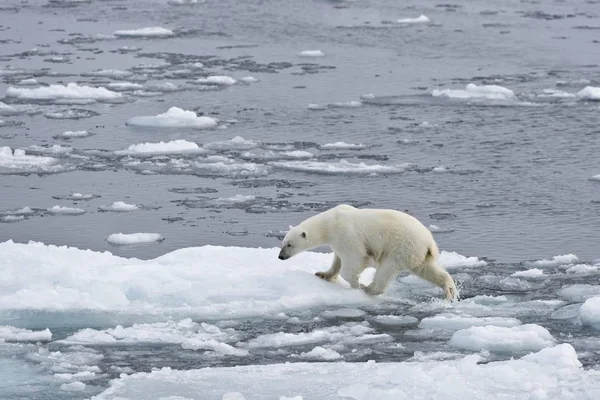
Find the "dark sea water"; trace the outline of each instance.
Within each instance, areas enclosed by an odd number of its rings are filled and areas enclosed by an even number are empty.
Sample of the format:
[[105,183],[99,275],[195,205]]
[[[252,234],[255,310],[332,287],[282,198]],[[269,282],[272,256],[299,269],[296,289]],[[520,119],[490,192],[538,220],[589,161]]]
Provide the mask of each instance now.
[[[486,269],[466,272],[463,296],[507,295],[516,302],[557,299],[556,291],[568,284],[598,284],[598,274],[575,277],[566,275],[540,283],[514,285],[504,279],[528,261],[575,253],[581,262],[594,265],[600,253],[600,155],[600,102],[576,96],[585,86],[600,87],[600,3],[593,1],[405,1],[360,0],[352,1],[303,0],[259,1],[208,0],[200,4],[174,5],[165,0],[3,0],[0,6],[0,148],[24,149],[28,155],[56,158],[50,166],[31,162],[15,167],[0,157],[0,242],[33,240],[148,260],[178,248],[211,245],[276,248],[286,228],[340,203],[407,211],[432,229],[441,249],[488,260]],[[90,393],[68,393],[40,378],[31,378],[31,393],[14,388],[21,375],[15,372],[10,385],[0,385],[0,398],[82,398],[100,392],[118,373],[111,365],[145,372],[154,367],[194,368],[289,361],[287,353],[259,351],[246,358],[205,358],[178,346],[142,346],[134,348],[89,347],[104,354],[100,369],[107,374]],[[564,303],[537,312],[502,310],[498,315],[519,317],[524,323],[539,323],[575,346],[585,367],[599,363],[597,331],[571,323],[583,298],[569,299]],[[121,82],[137,83],[142,89],[124,91],[118,100],[26,99],[9,96],[9,88],[38,88],[19,83],[33,77],[42,85],[72,83],[98,88]],[[372,325],[378,333],[388,333],[406,345],[400,352],[363,343],[346,361],[403,361],[418,351],[445,351],[448,333],[424,338],[409,332],[416,327]],[[218,119],[214,129],[140,127],[125,124],[131,117],[163,114],[172,106]],[[137,143],[182,140],[208,145],[209,154],[169,154],[134,157],[114,153]],[[121,246],[107,244],[106,237],[116,233],[155,232],[166,238],[158,243]],[[268,319],[240,321],[244,339],[285,329],[280,321]],[[159,26],[173,31],[170,37],[112,37],[114,31]],[[55,340],[86,327],[108,328],[107,323],[64,323],[52,321]],[[48,320],[34,314],[1,319],[0,323],[42,329]],[[423,318],[439,312],[391,302],[394,314]],[[227,75],[239,81],[231,86],[200,86],[196,80],[211,75]],[[473,98],[466,85],[497,85],[512,90]],[[2,360],[6,374],[15,369],[9,364],[31,352],[30,348],[8,351]],[[134,212],[105,212],[100,209],[119,200],[140,206]],[[347,320],[333,318],[293,329],[311,330],[340,325]],[[53,215],[46,210],[56,205],[81,208],[83,215]],[[64,131],[89,131],[88,137],[67,139],[59,137]],[[397,23],[398,18],[416,18],[423,13],[431,20],[425,23]],[[48,371],[30,360],[26,367],[43,377]],[[356,148],[322,147],[337,142],[363,145]],[[321,50],[323,57],[300,57],[304,50]],[[70,200],[71,193],[93,194],[90,200]],[[434,90],[455,90],[451,96],[432,96]],[[240,136],[243,144],[214,144]],[[300,317],[312,318],[323,310],[306,310]],[[42,346],[54,351],[64,346],[53,342]],[[9,214],[24,215],[16,221],[6,218]],[[30,206],[30,214],[14,211]],[[384,312],[365,308],[368,315]],[[251,75],[257,82],[240,81]],[[283,151],[310,152],[287,155]],[[351,321],[369,320],[365,315]]]

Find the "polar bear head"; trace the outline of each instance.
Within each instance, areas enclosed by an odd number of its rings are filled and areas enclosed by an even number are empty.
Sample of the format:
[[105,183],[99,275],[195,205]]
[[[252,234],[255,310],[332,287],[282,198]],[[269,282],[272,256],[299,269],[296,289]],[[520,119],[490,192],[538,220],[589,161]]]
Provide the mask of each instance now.
[[311,247],[307,231],[299,226],[295,227],[289,226],[290,230],[289,231],[284,238],[282,243],[282,247],[280,252],[278,258],[282,260],[285,260],[297,254],[309,249]]

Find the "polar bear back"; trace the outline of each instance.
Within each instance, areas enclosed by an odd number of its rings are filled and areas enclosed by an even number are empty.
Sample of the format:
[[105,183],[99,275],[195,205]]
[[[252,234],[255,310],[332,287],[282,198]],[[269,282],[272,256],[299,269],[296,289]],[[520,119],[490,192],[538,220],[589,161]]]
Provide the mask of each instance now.
[[406,268],[413,268],[421,265],[429,254],[434,261],[438,254],[438,249],[431,233],[422,223],[415,218],[403,212],[387,209],[359,209],[345,204],[331,209],[333,213],[329,232],[333,234],[331,240],[332,246],[336,252],[346,253],[355,250],[361,251],[378,263],[389,261],[402,265]]

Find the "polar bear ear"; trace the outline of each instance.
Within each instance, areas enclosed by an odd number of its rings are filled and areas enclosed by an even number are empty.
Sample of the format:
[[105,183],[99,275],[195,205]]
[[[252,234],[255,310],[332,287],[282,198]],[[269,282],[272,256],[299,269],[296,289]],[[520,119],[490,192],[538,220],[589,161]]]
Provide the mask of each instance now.
[[292,230],[294,227],[291,225],[289,225],[289,230]]
[[301,234],[301,237],[305,239],[306,239],[307,235],[305,231],[304,230]]

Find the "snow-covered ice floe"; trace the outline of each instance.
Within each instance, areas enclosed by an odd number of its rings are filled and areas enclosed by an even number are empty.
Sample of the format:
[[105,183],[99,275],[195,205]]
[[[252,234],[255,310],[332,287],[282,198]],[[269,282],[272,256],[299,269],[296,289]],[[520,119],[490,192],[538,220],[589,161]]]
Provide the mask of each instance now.
[[393,174],[400,174],[413,165],[408,163],[388,166],[382,165],[361,163],[353,163],[342,159],[337,162],[303,161],[273,162],[267,163],[272,167],[285,170],[310,173],[332,175],[346,175]]
[[118,30],[112,33],[115,37],[146,37],[150,38],[157,37],[169,37],[174,36],[174,32],[172,30],[161,27],[147,27],[143,28],[130,30]]
[[106,206],[101,206],[99,209],[102,211],[123,212],[127,212],[139,210],[140,209],[139,205],[126,203],[122,201],[117,201],[110,204],[112,205]]
[[[456,360],[391,363],[377,363],[373,361],[357,363],[298,363],[244,366],[225,368],[210,368],[182,371],[165,368],[147,373],[124,375],[112,381],[108,389],[96,396],[93,400],[116,400],[123,397],[132,400],[161,399],[181,399],[198,398],[194,394],[202,393],[202,400],[242,399],[253,400],[294,398],[298,399],[325,400],[343,398],[359,400],[378,399],[407,399],[422,400],[436,398],[459,400],[479,398],[496,398],[500,392],[506,399],[551,399],[556,398],[583,399],[594,399],[600,389],[600,371],[583,369],[571,344],[562,344],[527,355],[519,359],[483,363],[480,355],[470,355]],[[325,354],[322,350],[314,349],[308,353],[312,356]]]
[[351,143],[347,143],[342,141],[338,141],[340,142],[328,143],[319,146],[321,149],[326,150],[359,150],[366,149],[368,146],[364,144],[360,143],[359,144]]
[[577,93],[577,96],[585,100],[600,101],[600,87],[596,87],[588,86],[583,89]]
[[154,116],[144,116],[134,117],[126,121],[128,125],[147,127],[183,128],[196,128],[200,129],[207,128],[214,128],[217,124],[217,120],[213,118],[204,116],[198,116],[195,112],[186,110],[176,107],[170,107],[165,113]]
[[23,88],[9,87],[6,92],[6,97],[13,97],[21,99],[36,100],[80,99],[88,99],[102,101],[120,99],[123,94],[114,92],[103,87],[99,87],[81,86],[76,83],[70,83],[66,85],[57,84],[36,88]]
[[434,89],[432,93],[433,97],[438,97],[443,96],[455,99],[461,99],[482,98],[492,100],[512,100],[516,98],[513,91],[504,87],[495,85],[488,85],[478,86],[472,83],[469,83],[464,90],[454,89]]
[[582,323],[592,326],[600,330],[600,296],[587,299],[580,309],[580,316]]
[[553,267],[563,265],[573,264],[578,262],[578,257],[573,254],[563,255],[555,256],[550,259],[539,260],[526,264],[534,267]]
[[85,213],[85,210],[80,208],[68,207],[57,205],[47,209],[47,212],[51,214],[58,215],[80,215]]
[[9,342],[46,342],[52,340],[52,334],[49,329],[39,331],[35,331],[8,326],[4,326],[0,325],[0,342],[4,341]]
[[54,136],[56,138],[67,139],[82,138],[87,137],[91,135],[92,134],[85,130],[80,130],[82,131],[65,131]]
[[60,165],[58,159],[51,157],[40,156],[34,155],[27,155],[25,150],[19,149],[12,149],[9,147],[0,147],[0,174],[36,173],[47,173],[60,172],[66,170],[65,166]]
[[[151,260],[126,259],[107,253],[32,242],[25,244],[9,242],[0,243],[0,268],[3,272],[0,287],[0,310],[50,310],[67,312],[74,310],[114,312],[118,315],[138,315],[143,322],[143,316],[180,315],[209,319],[237,318],[270,315],[293,310],[301,310],[322,306],[350,307],[363,304],[370,304],[375,300],[358,290],[349,289],[346,283],[332,284],[314,277],[314,273],[331,263],[331,254],[307,252],[288,260],[284,267],[278,258],[279,248],[270,249],[208,246],[180,249]],[[442,266],[452,261],[444,251],[439,259]]]
[[228,86],[234,85],[237,81],[233,78],[228,76],[209,76],[205,78],[200,78],[195,82],[205,85]]
[[455,332],[450,341],[450,345],[459,349],[479,351],[480,350],[487,350],[497,352],[532,351],[537,351],[555,344],[555,340],[547,329],[541,326],[533,324],[515,326],[496,326],[492,325],[480,326],[475,326]]
[[191,154],[206,152],[197,143],[184,140],[173,140],[175,141],[152,143],[141,143],[129,146],[127,149],[115,151],[115,154],[119,155],[142,156],[166,154]]
[[325,55],[325,53],[319,50],[305,50],[298,53],[298,56],[302,57],[313,58],[320,57],[324,57]]
[[259,143],[253,140],[247,140],[240,136],[237,136],[229,140],[208,143],[204,145],[204,148],[212,150],[224,151],[229,150],[248,150],[253,149],[259,146]]
[[105,240],[109,243],[117,245],[126,245],[139,244],[159,242],[165,239],[161,234],[155,233],[132,233],[128,234],[120,233],[116,233],[108,236]]
[[397,23],[406,24],[412,24],[425,23],[430,22],[430,20],[426,15],[422,14],[418,17],[414,18],[407,18],[399,19],[398,18]]

